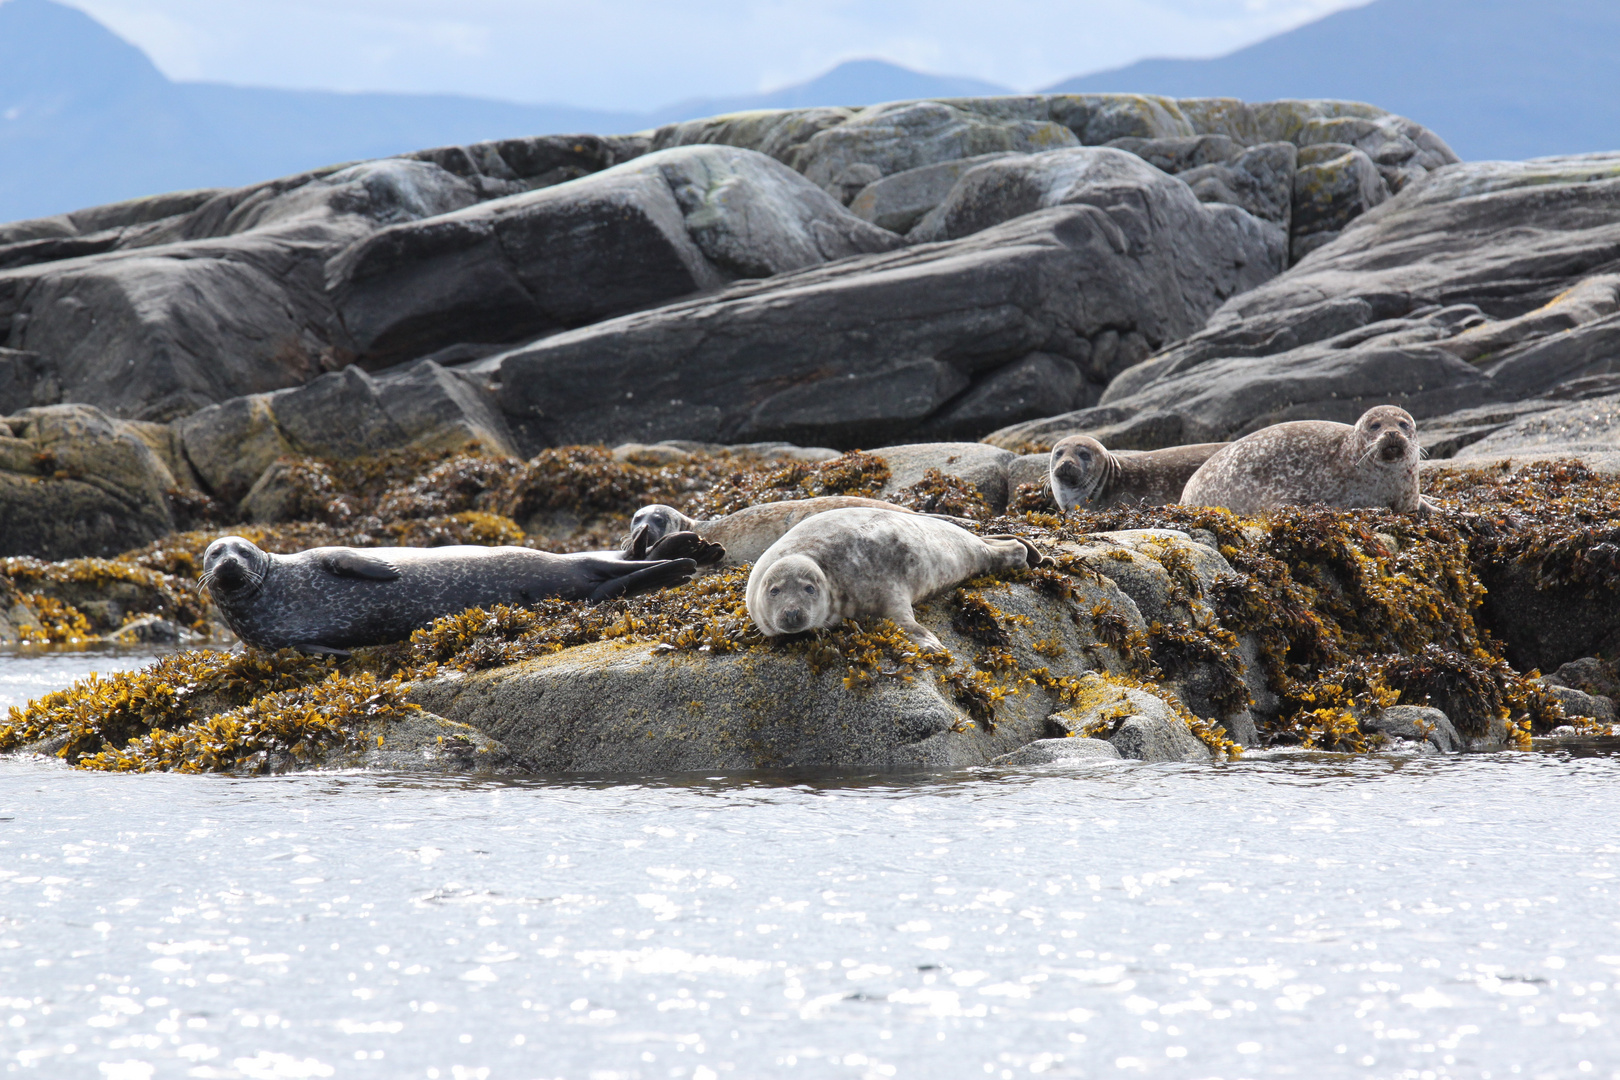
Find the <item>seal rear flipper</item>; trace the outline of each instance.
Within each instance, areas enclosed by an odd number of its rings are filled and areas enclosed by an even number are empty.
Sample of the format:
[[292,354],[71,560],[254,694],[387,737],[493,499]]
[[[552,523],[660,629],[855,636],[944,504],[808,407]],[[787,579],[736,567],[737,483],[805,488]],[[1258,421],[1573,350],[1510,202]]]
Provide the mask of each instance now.
[[677,559],[658,563],[606,581],[596,587],[588,599],[594,603],[621,596],[632,596],[640,593],[683,583],[689,580],[697,571],[697,563],[690,559]]
[[[695,532],[684,531],[667,535],[644,550],[643,554],[629,556],[636,559],[659,560],[690,559],[700,567],[715,566],[725,558],[726,552],[722,545],[706,540]],[[636,550],[633,538],[632,553]],[[638,530],[637,537],[645,530]]]
[[309,655],[328,655],[338,657],[349,657],[351,654],[349,650],[321,645],[313,643],[296,643],[291,647],[301,653]]
[[319,566],[325,571],[335,576],[380,581],[391,581],[400,578],[400,570],[382,558],[351,549],[338,548],[321,552],[317,560]]
[[1030,541],[1022,537],[1004,534],[997,534],[980,537],[985,540],[1013,541],[1020,545],[1024,550],[1025,565],[1030,568],[1036,568],[1055,564],[1055,560],[1044,554]]

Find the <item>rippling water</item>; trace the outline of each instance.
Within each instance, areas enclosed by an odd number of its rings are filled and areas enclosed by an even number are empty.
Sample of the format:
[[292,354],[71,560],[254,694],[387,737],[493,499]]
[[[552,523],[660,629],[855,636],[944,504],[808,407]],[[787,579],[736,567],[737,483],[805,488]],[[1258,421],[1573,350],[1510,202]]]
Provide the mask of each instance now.
[[1061,773],[973,771],[929,776],[491,782],[351,773],[258,779],[91,775],[43,762],[0,761],[0,1057],[8,1074],[48,1077],[285,1077],[568,1078],[1165,1076],[1170,1077],[1620,1077],[1620,757],[1552,752],[1443,759],[1276,754],[1221,767],[1114,765]]

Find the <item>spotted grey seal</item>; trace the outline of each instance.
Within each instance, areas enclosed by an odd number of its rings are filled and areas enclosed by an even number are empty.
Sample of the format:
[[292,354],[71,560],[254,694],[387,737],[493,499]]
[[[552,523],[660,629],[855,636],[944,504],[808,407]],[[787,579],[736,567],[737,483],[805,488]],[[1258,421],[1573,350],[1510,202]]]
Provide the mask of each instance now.
[[1048,479],[1053,497],[1062,512],[1077,508],[1099,510],[1115,506],[1172,504],[1178,502],[1189,478],[1212,456],[1228,443],[1193,444],[1143,452],[1111,452],[1095,439],[1081,434],[1062,439],[1052,448]]
[[869,507],[831,510],[801,521],[775,542],[757,559],[747,581],[746,602],[751,619],[764,635],[773,636],[833,626],[850,617],[890,618],[922,647],[941,649],[939,638],[915,620],[913,603],[975,576],[991,571],[1039,565],[1046,560],[1033,545],[1017,537],[980,537],[952,523],[929,516]]
[[629,536],[623,544],[630,557],[638,557],[651,546],[680,531],[688,531],[725,547],[723,566],[736,566],[756,561],[773,543],[800,522],[812,516],[832,510],[856,507],[888,510],[911,514],[914,510],[874,499],[854,496],[824,496],[812,498],[759,504],[717,518],[696,520],[667,505],[651,504],[638,509],[632,517]]
[[1223,507],[1241,515],[1285,506],[1318,504],[1338,508],[1387,508],[1406,513],[1423,513],[1432,508],[1419,494],[1418,464],[1422,453],[1415,439],[1415,421],[1404,409],[1381,405],[1365,412],[1354,426],[1325,421],[1296,421],[1266,427],[1230,444],[1211,457],[1188,481],[1180,501],[1185,504]]
[[268,649],[294,647],[307,652],[341,653],[352,648],[402,640],[436,619],[471,607],[529,603],[548,598],[599,601],[687,581],[698,568],[694,560],[632,561],[595,554],[557,555],[519,547],[372,548],[322,547],[290,555],[268,554],[246,539],[234,536],[216,539],[205,552],[202,580],[231,630],[246,643]]

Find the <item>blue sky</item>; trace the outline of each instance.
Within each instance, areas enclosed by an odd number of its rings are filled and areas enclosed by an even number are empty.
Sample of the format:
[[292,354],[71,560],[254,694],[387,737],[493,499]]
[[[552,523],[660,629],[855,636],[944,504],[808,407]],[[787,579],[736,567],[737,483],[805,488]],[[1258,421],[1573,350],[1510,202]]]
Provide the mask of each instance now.
[[976,76],[1024,90],[1149,56],[1215,56],[1362,0],[790,0],[571,0],[69,0],[147,51],[170,77],[280,87],[462,93],[521,101],[638,109],[687,98],[756,92],[804,80],[845,59],[877,56],[936,73]]

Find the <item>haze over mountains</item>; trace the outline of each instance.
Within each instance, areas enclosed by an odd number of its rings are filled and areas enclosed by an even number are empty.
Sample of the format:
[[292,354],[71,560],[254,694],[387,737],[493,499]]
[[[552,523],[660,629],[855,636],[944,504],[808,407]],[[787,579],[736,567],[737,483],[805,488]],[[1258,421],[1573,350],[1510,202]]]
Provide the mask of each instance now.
[[[144,53],[78,10],[49,0],[9,0],[0,4],[0,221],[37,216],[168,190],[242,184],[330,163],[377,157],[435,145],[552,132],[626,132],[673,121],[749,108],[866,104],[904,98],[966,96],[1014,92],[983,80],[919,73],[879,60],[850,61],[809,82],[762,94],[684,101],[635,114],[559,105],[529,105],[458,96],[300,91],[169,80]],[[1147,92],[1176,96],[1341,97],[1366,100],[1436,128],[1464,158],[1514,158],[1620,147],[1620,67],[1612,53],[1620,35],[1620,5],[1611,0],[1554,0],[1529,7],[1518,0],[1375,0],[1214,60],[1149,60],[1120,70],[1070,79],[1048,90]]]

